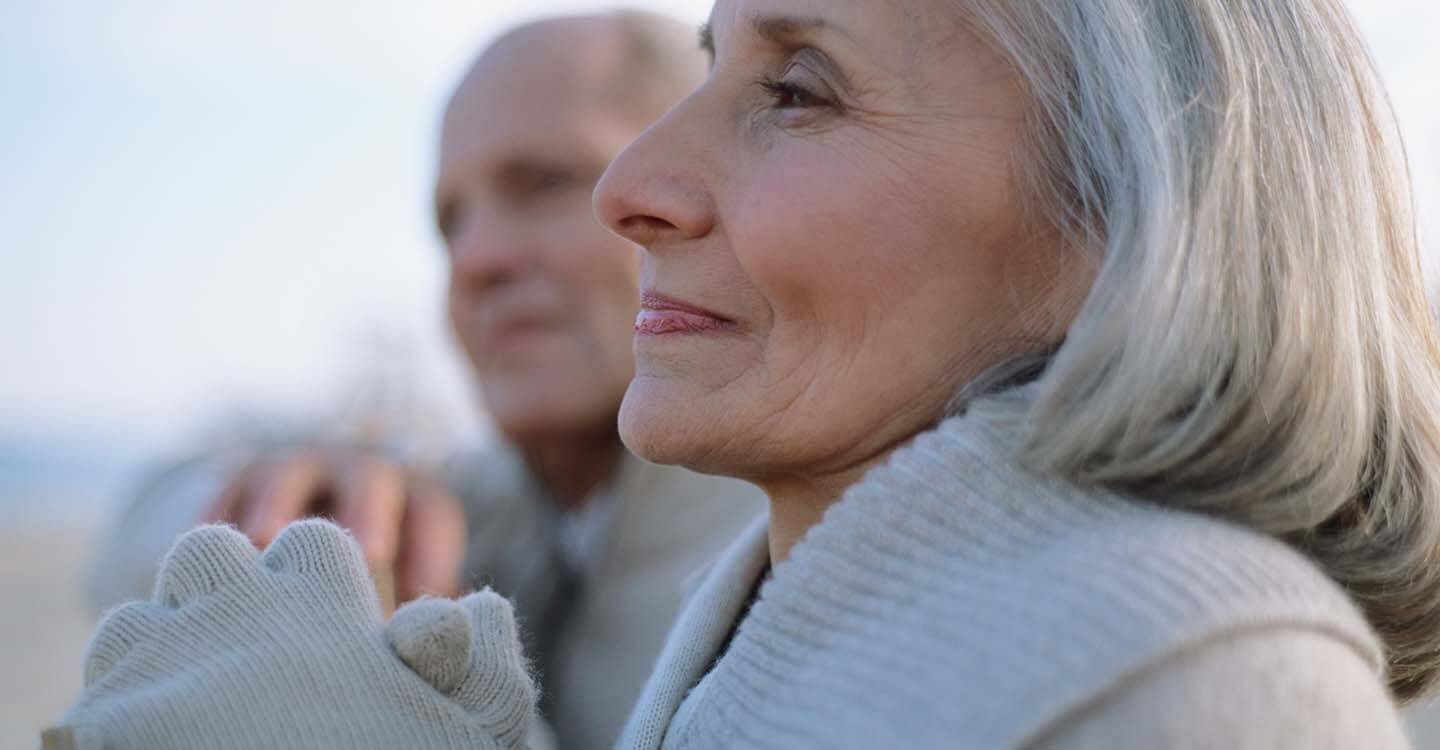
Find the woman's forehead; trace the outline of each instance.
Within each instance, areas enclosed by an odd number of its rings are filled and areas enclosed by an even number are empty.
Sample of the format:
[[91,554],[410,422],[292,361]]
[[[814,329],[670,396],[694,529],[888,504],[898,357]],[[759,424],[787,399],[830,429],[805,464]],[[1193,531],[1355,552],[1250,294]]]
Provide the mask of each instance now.
[[718,0],[701,31],[701,46],[713,53],[743,37],[788,46],[822,43],[868,59],[872,63],[894,70],[909,68],[919,61],[927,48],[936,61],[963,47],[975,46],[979,42],[967,33],[958,4],[952,0]]

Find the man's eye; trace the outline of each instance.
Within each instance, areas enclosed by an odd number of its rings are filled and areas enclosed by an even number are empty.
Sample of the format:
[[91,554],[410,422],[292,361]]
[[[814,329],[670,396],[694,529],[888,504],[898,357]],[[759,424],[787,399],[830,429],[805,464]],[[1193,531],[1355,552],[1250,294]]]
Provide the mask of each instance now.
[[437,213],[437,227],[442,238],[446,241],[447,245],[452,242],[459,222],[459,212],[455,206],[447,204],[440,209]]
[[575,181],[574,176],[568,172],[558,171],[553,171],[540,175],[536,181],[536,188],[547,191],[562,189],[571,186]]

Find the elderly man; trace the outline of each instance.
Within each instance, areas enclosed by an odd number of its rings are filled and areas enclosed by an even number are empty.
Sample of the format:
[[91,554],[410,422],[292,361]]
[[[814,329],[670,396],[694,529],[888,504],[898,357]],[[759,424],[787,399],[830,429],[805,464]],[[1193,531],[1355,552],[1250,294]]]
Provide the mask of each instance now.
[[542,21],[513,30],[484,51],[455,91],[444,116],[435,189],[436,217],[450,258],[449,317],[505,445],[491,454],[456,458],[448,471],[428,474],[370,453],[317,448],[270,455],[224,476],[219,496],[198,491],[193,474],[217,464],[200,460],[171,473],[142,493],[115,531],[97,569],[95,592],[103,602],[141,595],[161,549],[180,530],[203,520],[230,520],[262,547],[291,519],[323,512],[351,529],[380,579],[392,574],[400,601],[425,593],[447,595],[488,583],[513,600],[541,674],[545,714],[563,748],[611,745],[646,677],[680,601],[685,578],[702,566],[764,506],[758,491],[737,483],[643,463],[626,452],[615,432],[616,411],[632,373],[631,332],[639,301],[634,247],[606,232],[592,216],[592,185],[615,154],[703,77],[705,64],[688,29],[648,14],[620,13]]

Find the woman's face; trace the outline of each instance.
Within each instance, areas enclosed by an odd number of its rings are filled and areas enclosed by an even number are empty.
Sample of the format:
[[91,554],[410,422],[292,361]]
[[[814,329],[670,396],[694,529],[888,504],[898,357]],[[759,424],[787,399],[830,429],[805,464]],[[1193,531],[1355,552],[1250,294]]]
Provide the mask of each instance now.
[[768,483],[853,473],[934,422],[961,385],[989,366],[1057,337],[1076,298],[1074,276],[1051,230],[1024,217],[1015,173],[1025,101],[1010,67],[965,28],[952,0],[718,0],[702,39],[715,53],[707,81],[617,157],[596,189],[596,210],[607,226],[642,246],[642,307],[634,341],[637,373],[623,401],[619,430],[628,447],[647,459]]

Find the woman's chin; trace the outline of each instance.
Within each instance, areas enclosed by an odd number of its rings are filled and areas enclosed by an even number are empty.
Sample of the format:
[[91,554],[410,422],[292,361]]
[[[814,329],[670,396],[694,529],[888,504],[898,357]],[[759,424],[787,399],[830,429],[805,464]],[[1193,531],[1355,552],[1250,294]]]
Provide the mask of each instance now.
[[688,389],[671,378],[637,375],[628,387],[620,408],[618,419],[619,434],[626,447],[634,454],[653,463],[683,466],[703,471],[703,457],[712,452],[706,449],[707,438],[713,437],[716,425],[705,417],[704,398],[702,394],[686,393]]

